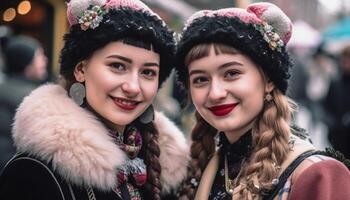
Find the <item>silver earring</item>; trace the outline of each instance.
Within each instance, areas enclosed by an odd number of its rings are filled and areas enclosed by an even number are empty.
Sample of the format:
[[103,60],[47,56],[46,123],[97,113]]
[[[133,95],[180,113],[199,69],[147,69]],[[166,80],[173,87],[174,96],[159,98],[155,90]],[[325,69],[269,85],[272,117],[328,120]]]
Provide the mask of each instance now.
[[85,87],[82,83],[78,82],[75,82],[77,83],[72,84],[69,91],[69,95],[73,100],[74,102],[80,106],[82,105],[86,96],[86,92]]
[[154,119],[154,109],[152,105],[151,104],[139,118],[140,122],[144,124],[147,124],[153,121]]

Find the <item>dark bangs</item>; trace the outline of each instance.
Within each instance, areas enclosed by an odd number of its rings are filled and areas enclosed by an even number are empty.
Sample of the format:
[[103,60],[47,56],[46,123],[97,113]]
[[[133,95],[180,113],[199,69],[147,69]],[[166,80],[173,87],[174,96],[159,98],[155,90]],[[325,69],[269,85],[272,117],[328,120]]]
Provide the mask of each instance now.
[[196,60],[209,56],[210,52],[210,50],[213,46],[215,54],[215,55],[226,54],[237,54],[239,51],[232,47],[224,44],[218,43],[206,43],[202,44],[199,44],[193,47],[186,56],[185,58],[185,62],[184,62],[187,67],[185,68],[187,68],[190,63]]
[[125,44],[131,45],[135,47],[142,48],[150,51],[154,51],[154,52],[158,53],[160,52],[156,52],[154,48],[153,47],[152,43],[149,41],[144,40],[144,39],[133,37],[127,37],[120,40]]

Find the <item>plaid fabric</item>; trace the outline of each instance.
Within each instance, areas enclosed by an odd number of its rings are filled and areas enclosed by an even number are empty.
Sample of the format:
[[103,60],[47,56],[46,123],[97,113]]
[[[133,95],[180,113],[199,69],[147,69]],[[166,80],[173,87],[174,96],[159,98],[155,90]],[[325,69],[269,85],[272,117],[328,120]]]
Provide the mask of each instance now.
[[[133,186],[132,184],[128,183],[127,182],[127,187],[130,197],[131,200],[142,200],[142,199],[139,189]],[[116,190],[116,191],[120,197],[122,195],[119,186]]]

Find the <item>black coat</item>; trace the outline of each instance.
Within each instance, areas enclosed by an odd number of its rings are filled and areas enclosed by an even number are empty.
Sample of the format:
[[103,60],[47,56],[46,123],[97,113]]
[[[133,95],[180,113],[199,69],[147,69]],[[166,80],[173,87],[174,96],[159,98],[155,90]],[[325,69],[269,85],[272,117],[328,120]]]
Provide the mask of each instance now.
[[7,165],[5,169],[4,169],[0,178],[0,196],[2,200],[24,200],[22,199],[31,200],[95,200],[122,200],[117,193],[113,191],[102,191],[96,188],[86,187],[80,187],[72,184],[66,181],[57,173],[52,169],[52,165],[50,163],[46,163],[40,160],[24,154],[19,154],[12,159]]
[[350,139],[350,97],[349,93],[350,91],[350,74],[346,75],[344,74],[341,79],[333,81],[330,86],[329,91],[324,102],[327,113],[327,124],[329,128],[329,132],[328,136],[331,143],[335,149],[340,151],[348,158],[350,158],[350,147],[349,143]]

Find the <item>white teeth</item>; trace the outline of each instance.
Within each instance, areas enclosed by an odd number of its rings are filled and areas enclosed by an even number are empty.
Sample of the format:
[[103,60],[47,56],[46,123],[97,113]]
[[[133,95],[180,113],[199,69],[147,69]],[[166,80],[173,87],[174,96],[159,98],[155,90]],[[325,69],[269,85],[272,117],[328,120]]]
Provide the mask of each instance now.
[[117,99],[117,103],[118,102],[122,104],[130,106],[135,105],[136,105],[136,102],[133,102],[125,100]]

